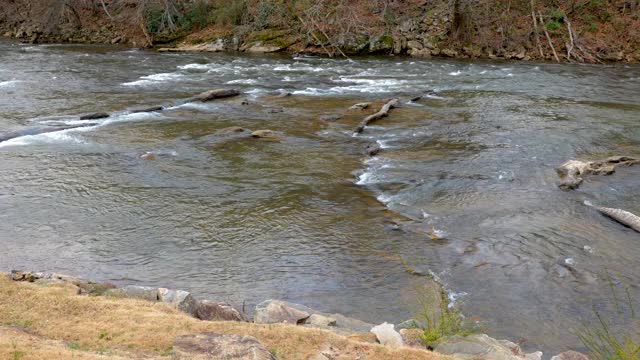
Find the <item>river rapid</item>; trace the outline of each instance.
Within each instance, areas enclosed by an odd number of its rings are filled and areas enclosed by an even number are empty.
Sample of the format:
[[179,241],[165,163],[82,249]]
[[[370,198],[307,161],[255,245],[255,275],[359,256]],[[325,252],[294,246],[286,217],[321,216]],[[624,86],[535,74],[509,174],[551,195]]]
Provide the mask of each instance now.
[[[0,270],[18,269],[56,271],[95,280],[186,289],[202,297],[251,306],[267,298],[283,299],[377,323],[402,321],[412,316],[424,278],[410,272],[433,273],[444,283],[451,299],[489,335],[523,341],[524,347],[548,354],[582,346],[572,332],[594,319],[593,306],[608,319],[617,318],[614,291],[619,299],[640,298],[640,235],[583,206],[583,200],[640,213],[640,167],[619,168],[613,176],[588,178],[576,192],[558,190],[555,168],[568,159],[599,159],[614,155],[640,155],[640,67],[423,60],[401,57],[346,59],[216,54],[166,54],[115,47],[76,45],[28,45],[0,41],[0,136],[34,127],[83,127],[18,137],[0,143]],[[378,109],[347,110],[354,103],[399,97],[402,105],[355,137],[352,132],[362,118]],[[282,141],[247,139],[211,144],[206,136],[229,126],[275,130]],[[205,103],[180,103],[181,99],[214,88],[237,88],[242,96]],[[114,114],[106,119],[78,121],[78,114],[100,111]],[[131,113],[127,109],[155,105],[168,107],[160,113]],[[376,142],[383,150],[371,159],[363,149]],[[628,307],[622,306],[623,326],[630,325]],[[157,160],[142,160],[141,153],[156,152]]]

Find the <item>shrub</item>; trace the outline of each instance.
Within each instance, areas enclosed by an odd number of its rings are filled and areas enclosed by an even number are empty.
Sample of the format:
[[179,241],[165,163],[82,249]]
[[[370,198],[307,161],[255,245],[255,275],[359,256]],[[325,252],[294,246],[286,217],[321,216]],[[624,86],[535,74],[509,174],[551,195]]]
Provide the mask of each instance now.
[[552,20],[547,22],[546,22],[544,26],[545,26],[546,30],[551,33],[555,33],[557,31],[561,28],[561,24],[559,22]]

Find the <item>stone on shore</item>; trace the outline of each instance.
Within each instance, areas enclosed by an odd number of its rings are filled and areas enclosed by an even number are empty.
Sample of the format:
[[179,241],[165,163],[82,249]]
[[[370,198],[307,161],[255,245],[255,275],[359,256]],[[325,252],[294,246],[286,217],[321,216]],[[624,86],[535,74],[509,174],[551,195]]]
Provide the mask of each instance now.
[[404,346],[402,336],[394,328],[394,324],[390,324],[386,323],[373,327],[370,331],[371,333],[375,334],[379,342],[383,345],[393,347],[399,347]]
[[254,318],[254,323],[263,323],[267,324],[276,323],[302,324],[311,315],[308,311],[301,310],[295,307],[302,307],[301,305],[293,304],[277,300],[266,300],[256,306]]
[[464,337],[458,335],[446,338],[440,341],[435,348],[435,352],[453,356],[460,359],[476,359],[480,358],[486,360],[521,360],[525,359],[532,360],[539,360],[542,356],[541,352],[525,354],[517,344],[504,340],[497,340],[485,334],[475,334]]
[[414,328],[408,329],[404,328],[399,330],[399,332],[402,338],[404,346],[414,347],[424,349],[428,348],[425,343],[422,339],[423,331],[422,329]]
[[334,318],[318,314],[313,314],[305,321],[305,325],[308,325],[312,327],[321,327],[336,326],[338,321]]
[[110,116],[108,113],[101,112],[97,112],[95,113],[91,113],[80,115],[79,118],[81,120],[89,120],[106,118]]
[[196,317],[197,302],[190,293],[182,290],[173,290],[165,288],[158,288],[158,300],[175,308],[192,316]]
[[274,359],[270,353],[256,338],[249,336],[231,335],[227,335],[211,333],[199,333],[179,336],[174,342],[173,347],[173,359],[192,360],[216,359],[233,360],[270,360]]
[[238,321],[242,322],[247,321],[247,317],[242,312],[231,305],[223,302],[219,302],[208,300],[202,300],[198,302],[195,314],[198,319],[210,321]]
[[139,299],[151,301],[158,301],[159,296],[159,292],[157,288],[148,287],[142,286],[130,285],[125,286],[125,287],[106,290],[104,293],[105,296],[118,297]]
[[568,351],[559,354],[552,357],[551,360],[590,360],[590,359],[587,355],[574,351]]

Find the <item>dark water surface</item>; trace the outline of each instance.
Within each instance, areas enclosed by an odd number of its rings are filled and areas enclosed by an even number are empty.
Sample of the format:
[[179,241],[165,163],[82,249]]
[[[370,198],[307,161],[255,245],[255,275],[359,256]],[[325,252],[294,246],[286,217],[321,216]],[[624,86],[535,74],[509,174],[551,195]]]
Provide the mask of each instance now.
[[[112,47],[56,45],[35,47],[0,41],[0,135],[33,127],[87,125],[81,128],[20,137],[0,143],[0,270],[20,269],[58,271],[97,280],[182,288],[201,296],[251,305],[268,298],[284,299],[378,323],[385,321],[397,323],[411,316],[423,278],[407,273],[407,266],[434,271],[470,318],[482,321],[489,335],[526,340],[525,347],[551,352],[581,347],[572,332],[593,317],[592,304],[610,318],[616,313],[608,273],[620,298],[627,286],[635,299],[640,299],[640,235],[582,206],[583,200],[640,213],[640,167],[619,169],[614,176],[589,178],[577,192],[561,192],[556,186],[555,168],[567,159],[597,159],[613,155],[640,155],[640,67],[435,61],[400,58],[345,60],[312,58],[254,57],[213,54],[163,54]],[[404,105],[354,138],[351,131],[367,112],[346,111],[353,103],[383,99],[399,95]],[[282,142],[249,139],[213,144],[205,136],[230,126],[279,131]],[[174,105],[193,94],[219,87],[239,88],[244,96],[207,103]],[[127,109],[158,104],[171,106],[161,113],[130,114]],[[80,122],[74,115],[98,111],[114,112],[110,118]],[[365,145],[377,142],[384,148],[378,157],[363,162]],[[139,159],[146,150],[159,154],[155,162]],[[347,114],[339,121],[321,121],[320,116]],[[294,93],[283,99],[272,95],[280,90]],[[415,95],[427,95],[417,102],[407,101]]]

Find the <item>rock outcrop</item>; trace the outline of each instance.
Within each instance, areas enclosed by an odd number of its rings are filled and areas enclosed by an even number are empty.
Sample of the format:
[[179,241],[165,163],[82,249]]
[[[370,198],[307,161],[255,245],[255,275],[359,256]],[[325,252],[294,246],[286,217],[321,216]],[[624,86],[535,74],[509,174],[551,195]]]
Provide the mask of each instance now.
[[554,356],[549,360],[590,360],[590,359],[587,355],[574,351],[567,351]]
[[197,308],[197,302],[190,293],[182,290],[173,290],[164,288],[157,289],[158,296],[158,300],[175,308],[190,315],[195,317]]

